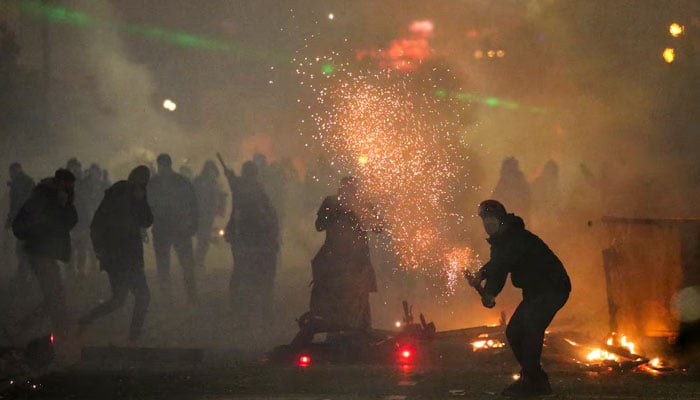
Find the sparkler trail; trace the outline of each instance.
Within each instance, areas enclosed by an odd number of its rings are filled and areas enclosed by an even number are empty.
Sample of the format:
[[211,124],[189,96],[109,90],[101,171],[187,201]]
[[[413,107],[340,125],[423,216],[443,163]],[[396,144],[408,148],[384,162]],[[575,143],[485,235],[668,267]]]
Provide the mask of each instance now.
[[[301,85],[307,87],[314,95],[313,104],[308,105],[315,128],[314,138],[340,173],[351,173],[359,178],[361,200],[373,205],[383,219],[392,242],[390,250],[397,255],[403,268],[417,269],[435,279],[448,295],[452,292],[465,267],[473,266],[477,257],[469,248],[456,245],[453,240],[457,231],[463,229],[463,217],[450,211],[455,195],[466,189],[461,178],[466,174],[464,150],[460,137],[464,128],[458,124],[459,114],[465,112],[464,103],[447,98],[438,98],[433,95],[434,83],[425,81],[423,75],[398,72],[394,70],[353,70],[349,61],[338,63],[339,54],[335,53],[328,57],[296,59]],[[320,75],[311,71],[329,71]]]

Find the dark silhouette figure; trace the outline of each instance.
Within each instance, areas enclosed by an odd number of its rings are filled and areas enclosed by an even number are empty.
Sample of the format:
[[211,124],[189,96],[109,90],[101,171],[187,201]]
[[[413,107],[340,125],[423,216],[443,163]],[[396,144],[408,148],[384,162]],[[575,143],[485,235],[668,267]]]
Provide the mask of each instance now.
[[277,254],[279,250],[279,229],[277,215],[258,178],[258,169],[252,161],[247,161],[242,166],[240,178],[230,169],[224,170],[230,186],[232,201],[232,213],[226,228],[226,239],[230,243],[234,262],[230,283],[231,299],[234,311],[242,323],[246,324],[254,321],[265,323],[271,318],[275,276],[277,264]]
[[491,247],[490,260],[474,275],[468,275],[469,283],[479,289],[482,294],[482,302],[487,308],[495,305],[494,298],[502,291],[509,272],[513,286],[522,289],[523,299],[514,312],[506,328],[506,335],[514,355],[521,367],[520,378],[504,390],[503,394],[511,396],[531,396],[552,393],[547,375],[540,365],[541,355],[545,331],[557,312],[567,302],[571,288],[570,280],[560,260],[539,237],[526,230],[523,220],[516,215],[507,213],[505,207],[496,200],[486,200],[480,204],[478,212],[489,235],[488,241]]
[[198,220],[197,244],[195,252],[195,260],[200,269],[204,270],[206,256],[210,245],[212,234],[212,230],[215,218],[224,214],[226,195],[223,191],[218,181],[219,171],[216,165],[213,161],[209,160],[204,163],[202,171],[193,181],[194,188],[197,198],[199,222]]
[[197,231],[197,224],[198,214],[197,201],[193,186],[185,177],[173,171],[171,157],[167,154],[160,154],[157,158],[157,164],[158,172],[149,183],[150,204],[154,215],[154,221],[152,230],[154,247],[159,280],[165,296],[170,298],[170,254],[171,248],[175,248],[183,273],[189,303],[197,303],[197,294],[194,269],[195,263],[193,253],[192,238]]
[[44,310],[48,310],[54,330],[59,335],[66,335],[66,307],[65,292],[58,261],[68,262],[71,254],[71,243],[70,232],[79,220],[73,203],[75,176],[67,169],[58,169],[52,178],[43,179],[33,190],[29,198],[20,209],[12,224],[13,232],[17,238],[24,242],[24,248],[28,255],[30,265],[40,286],[43,296],[43,304],[29,318]]
[[[35,186],[34,180],[25,173],[19,163],[15,162],[10,165],[9,170],[10,180],[7,184],[9,188],[9,208],[7,217],[5,223],[5,229],[11,229],[12,223],[22,206],[30,196]],[[19,282],[26,282],[29,277],[29,267],[27,255],[23,248],[22,241],[17,239],[15,249],[15,254],[18,263],[17,265],[16,280]]]
[[560,208],[559,168],[558,164],[554,160],[549,160],[545,165],[542,171],[539,175],[532,183],[531,187],[532,191],[533,213],[540,217],[544,217],[547,215],[557,215]]
[[95,320],[111,313],[124,305],[128,292],[133,293],[135,301],[129,333],[129,340],[137,340],[140,336],[150,298],[150,294],[144,271],[142,230],[150,227],[153,222],[153,216],[146,197],[146,189],[150,176],[150,170],[145,166],[138,166],[132,170],[126,181],[120,181],[111,186],[106,192],[95,214],[90,227],[90,234],[94,250],[100,262],[101,268],[108,274],[112,295],[110,299],[94,308],[78,320],[81,331]]
[[312,286],[309,315],[300,319],[300,331],[292,343],[296,346],[305,344],[311,341],[314,333],[325,331],[354,331],[367,332],[371,327],[371,317],[369,301],[369,293],[377,291],[375,272],[371,262],[368,238],[368,231],[373,230],[377,232],[381,230],[370,207],[361,203],[358,198],[356,178],[346,177],[341,180],[341,184],[336,195],[326,197],[319,208],[315,225],[318,232],[325,231],[326,235],[324,243],[312,260]]
[[527,219],[529,218],[531,203],[531,191],[527,180],[519,167],[519,163],[517,159],[513,157],[509,157],[503,160],[499,180],[492,194],[492,198],[509,205],[513,212]]

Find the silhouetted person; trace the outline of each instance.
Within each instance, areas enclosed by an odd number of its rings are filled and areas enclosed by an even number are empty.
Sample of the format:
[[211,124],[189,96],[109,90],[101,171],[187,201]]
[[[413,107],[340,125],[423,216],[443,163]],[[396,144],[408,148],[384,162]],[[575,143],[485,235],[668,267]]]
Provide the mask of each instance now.
[[230,291],[233,308],[242,323],[249,323],[254,321],[267,322],[271,316],[277,258],[279,247],[279,231],[277,215],[258,178],[258,169],[252,161],[247,161],[242,166],[240,178],[231,169],[224,170],[230,186],[232,201],[232,213],[226,228],[226,239],[230,243],[234,262],[230,283]]
[[531,186],[533,206],[533,210],[544,217],[545,215],[555,213],[560,209],[559,167],[555,161],[549,160],[545,165],[541,173],[533,181]]
[[[7,217],[5,223],[5,229],[11,229],[12,223],[22,206],[30,196],[32,191],[35,186],[34,180],[25,173],[19,163],[15,162],[10,165],[9,170],[10,180],[7,184],[9,188],[9,208]],[[15,254],[18,263],[17,266],[16,279],[20,282],[26,282],[29,276],[29,267],[27,255],[23,248],[22,241],[17,239],[15,249]]]
[[208,160],[204,164],[203,168],[200,174],[193,180],[193,184],[197,198],[198,210],[198,222],[197,243],[195,253],[195,260],[200,269],[204,270],[206,256],[210,245],[214,220],[218,216],[223,215],[225,207],[225,203],[226,195],[223,191],[218,181],[219,171],[216,165],[213,161]]
[[66,306],[65,293],[58,261],[68,262],[71,254],[71,243],[70,232],[79,220],[73,203],[75,176],[67,169],[58,169],[53,177],[44,179],[33,189],[29,199],[23,205],[14,220],[12,226],[15,236],[24,242],[24,246],[29,258],[29,263],[39,283],[43,296],[43,309],[48,310],[54,330],[58,335],[66,335]]
[[111,313],[124,305],[128,292],[133,293],[135,301],[129,333],[129,340],[135,340],[140,337],[150,298],[150,294],[144,270],[142,230],[150,227],[153,222],[153,216],[147,201],[146,190],[150,175],[149,169],[144,165],[133,168],[126,181],[120,181],[111,186],[106,192],[95,214],[90,227],[90,234],[94,250],[100,262],[101,269],[107,273],[111,287],[112,295],[108,301],[99,305],[80,318],[79,323],[81,331],[96,319]]
[[292,343],[296,345],[306,344],[312,339],[313,333],[323,331],[358,331],[365,332],[371,328],[371,317],[369,301],[369,293],[377,291],[375,272],[371,262],[368,238],[368,231],[381,229],[369,217],[373,217],[368,207],[360,202],[357,191],[357,180],[353,177],[346,177],[341,180],[341,184],[336,195],[326,197],[319,208],[315,225],[318,232],[325,231],[326,235],[324,243],[312,260],[312,287],[307,327],[302,319],[300,332]]
[[558,223],[558,218],[561,214],[561,194],[559,188],[559,166],[552,160],[548,160],[541,172],[532,182],[530,186],[532,194],[532,219],[535,224],[531,224],[539,229]]
[[520,215],[524,218],[529,218],[531,203],[531,193],[529,184],[523,173],[520,169],[518,160],[513,157],[507,157],[502,163],[499,180],[492,194],[492,198],[509,205],[509,206],[516,214]]
[[150,203],[154,217],[152,232],[158,275],[166,297],[170,297],[170,250],[174,248],[183,271],[185,286],[189,302],[197,303],[197,294],[194,269],[195,263],[193,253],[192,238],[197,231],[198,210],[196,197],[192,184],[184,177],[172,170],[172,158],[167,154],[160,154],[157,158],[158,173],[151,180],[149,184]]
[[473,276],[468,276],[469,283],[473,286],[481,286],[484,279],[482,302],[487,307],[493,307],[495,297],[502,291],[509,272],[513,286],[522,289],[523,299],[514,312],[506,328],[506,336],[514,355],[521,367],[520,378],[505,389],[503,394],[509,396],[532,396],[552,393],[547,375],[540,365],[541,355],[545,331],[557,312],[561,309],[568,299],[571,288],[570,280],[560,260],[541,239],[527,230],[522,219],[516,215],[507,213],[505,207],[497,200],[485,200],[479,206],[478,213],[489,236],[487,240],[491,247],[490,260]]

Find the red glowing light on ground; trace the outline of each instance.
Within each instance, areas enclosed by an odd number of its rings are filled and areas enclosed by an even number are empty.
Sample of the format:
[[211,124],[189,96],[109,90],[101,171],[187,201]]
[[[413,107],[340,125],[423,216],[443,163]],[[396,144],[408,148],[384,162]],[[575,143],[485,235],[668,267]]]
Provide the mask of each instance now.
[[310,356],[306,355],[301,355],[298,359],[298,366],[303,367],[307,367],[310,365],[311,361],[311,360]]
[[415,350],[412,348],[407,346],[403,346],[398,349],[398,357],[400,362],[403,363],[408,363],[413,361],[415,356]]

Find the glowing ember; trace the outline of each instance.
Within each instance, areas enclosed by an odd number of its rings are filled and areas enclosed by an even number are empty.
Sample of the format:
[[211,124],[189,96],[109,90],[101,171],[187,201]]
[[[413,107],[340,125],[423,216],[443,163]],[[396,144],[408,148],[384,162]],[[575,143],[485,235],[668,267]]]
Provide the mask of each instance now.
[[487,334],[479,335],[480,340],[475,341],[471,343],[472,349],[474,351],[489,349],[494,349],[501,348],[505,347],[505,343],[497,339],[489,338]]
[[590,352],[586,357],[587,360],[592,361],[619,361],[618,356],[613,353],[597,348]]

